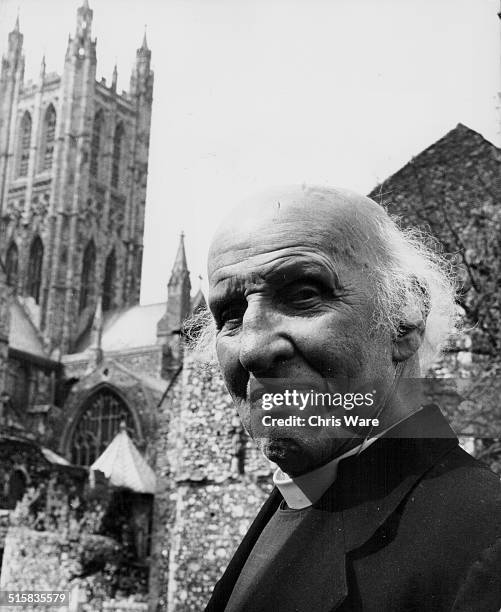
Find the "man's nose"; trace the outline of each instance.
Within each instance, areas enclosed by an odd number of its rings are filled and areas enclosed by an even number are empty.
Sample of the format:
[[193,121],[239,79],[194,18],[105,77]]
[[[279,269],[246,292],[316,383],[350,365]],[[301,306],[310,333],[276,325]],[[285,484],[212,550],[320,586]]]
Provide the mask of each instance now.
[[243,318],[242,331],[240,337],[240,362],[245,369],[253,374],[272,377],[278,375],[277,366],[291,358],[294,353],[294,346],[285,329],[283,317],[272,308],[260,301],[249,303]]

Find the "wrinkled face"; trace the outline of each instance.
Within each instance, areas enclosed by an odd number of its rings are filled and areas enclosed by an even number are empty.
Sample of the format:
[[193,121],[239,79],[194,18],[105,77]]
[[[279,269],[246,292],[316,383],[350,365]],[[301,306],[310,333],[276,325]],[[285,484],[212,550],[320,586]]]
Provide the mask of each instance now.
[[210,307],[217,326],[216,351],[227,387],[235,402],[243,424],[268,458],[292,475],[306,472],[355,445],[354,440],[321,435],[308,429],[294,428],[286,438],[272,429],[259,439],[252,425],[252,411],[258,409],[250,400],[251,385],[272,378],[289,379],[292,386],[296,380],[306,380],[318,390],[325,390],[325,379],[342,378],[360,382],[378,380],[387,381],[394,375],[390,335],[374,333],[374,290],[369,272],[368,257],[362,254],[363,246],[352,243],[357,239],[346,235],[352,213],[343,206],[316,211],[310,207],[282,205],[276,209],[265,208],[257,213],[258,220],[246,213],[231,222],[216,235],[209,256]]

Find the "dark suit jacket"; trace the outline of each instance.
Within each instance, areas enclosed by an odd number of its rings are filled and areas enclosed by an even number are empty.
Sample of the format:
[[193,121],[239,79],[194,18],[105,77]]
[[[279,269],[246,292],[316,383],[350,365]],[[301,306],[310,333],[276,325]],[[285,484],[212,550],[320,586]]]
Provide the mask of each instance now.
[[[309,513],[308,518],[281,553],[280,560],[252,590],[241,612],[444,612],[498,612],[501,608],[501,507],[499,478],[486,467],[459,448],[456,438],[437,407],[427,407],[392,430],[391,437],[381,438],[359,456],[340,462],[336,481]],[[215,588],[205,612],[222,612],[248,556],[263,529],[283,499],[275,488],[262,508]]]

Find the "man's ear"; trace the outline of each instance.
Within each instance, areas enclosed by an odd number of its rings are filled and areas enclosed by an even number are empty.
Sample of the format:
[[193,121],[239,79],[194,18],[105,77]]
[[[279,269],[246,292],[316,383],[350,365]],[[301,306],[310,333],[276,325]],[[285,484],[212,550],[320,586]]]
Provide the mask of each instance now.
[[392,358],[396,362],[404,362],[416,354],[423,341],[425,329],[425,321],[417,308],[416,316],[407,316],[405,321],[400,324],[398,331],[393,340]]
[[397,333],[393,340],[393,360],[396,362],[404,362],[416,354],[423,341],[427,318],[430,311],[430,296],[427,283],[422,279],[413,276],[411,280],[415,293],[415,299],[410,301],[405,309]]

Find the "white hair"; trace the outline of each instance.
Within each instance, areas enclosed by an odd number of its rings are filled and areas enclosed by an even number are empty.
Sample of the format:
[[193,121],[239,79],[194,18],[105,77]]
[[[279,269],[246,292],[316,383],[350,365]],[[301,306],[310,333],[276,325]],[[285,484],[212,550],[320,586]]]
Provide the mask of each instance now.
[[[422,344],[418,350],[420,368],[423,375],[433,364],[457,329],[459,318],[459,311],[456,305],[456,283],[453,265],[442,255],[439,242],[421,230],[402,228],[398,218],[387,214],[382,212],[366,220],[373,230],[371,244],[367,245],[371,260],[370,275],[374,288],[375,310],[373,324],[374,333],[384,328],[395,336],[401,333],[406,321],[406,311],[418,308],[426,322]],[[210,312],[206,310],[198,313],[186,322],[185,329],[194,358],[208,364],[216,362],[215,347],[216,328]]]
[[425,321],[424,337],[418,352],[421,371],[425,373],[436,360],[451,338],[457,332],[460,317],[456,301],[456,275],[452,263],[443,256],[438,241],[421,230],[400,227],[398,218],[385,214],[376,220],[376,233],[379,237],[385,257],[383,261],[375,261],[373,268],[376,290],[375,295],[376,299],[375,318],[376,327],[382,326],[387,328],[395,335],[402,331],[405,321],[406,311],[411,308],[419,309]]

